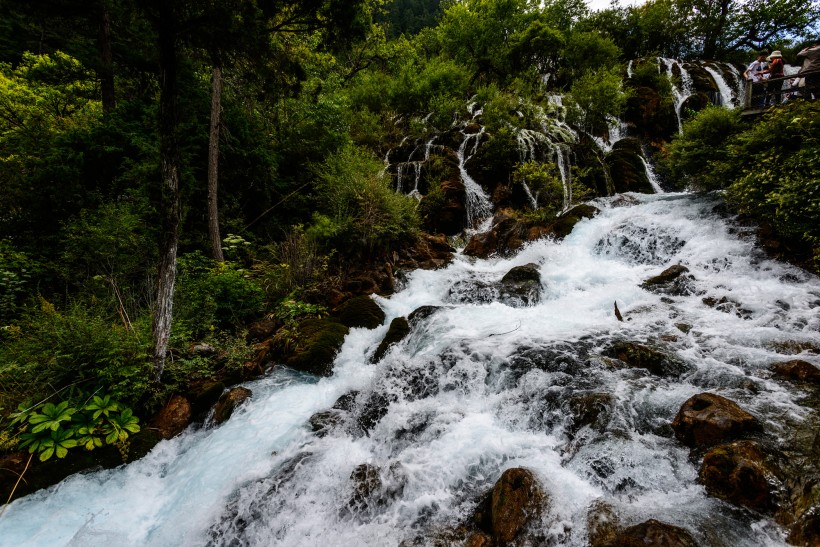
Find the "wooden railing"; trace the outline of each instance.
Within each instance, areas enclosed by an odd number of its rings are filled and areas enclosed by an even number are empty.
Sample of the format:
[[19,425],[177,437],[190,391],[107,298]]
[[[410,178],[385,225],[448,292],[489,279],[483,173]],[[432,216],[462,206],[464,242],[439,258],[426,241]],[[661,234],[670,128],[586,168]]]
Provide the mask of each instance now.
[[[752,113],[760,112],[791,98],[798,97],[809,100],[820,98],[820,70],[813,71],[787,76],[772,78],[755,82],[748,79],[745,83],[745,92],[743,110]],[[803,86],[799,86],[801,79],[815,74],[818,81],[810,85],[807,81]],[[771,84],[780,83],[773,90]]]

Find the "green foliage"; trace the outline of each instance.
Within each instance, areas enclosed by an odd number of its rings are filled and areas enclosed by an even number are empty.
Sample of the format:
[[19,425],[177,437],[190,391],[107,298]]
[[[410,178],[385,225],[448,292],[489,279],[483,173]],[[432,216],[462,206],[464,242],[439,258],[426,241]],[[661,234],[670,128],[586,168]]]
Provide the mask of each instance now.
[[90,451],[106,444],[123,444],[132,433],[140,432],[139,420],[135,417],[130,409],[111,399],[109,394],[102,396],[94,395],[86,400],[85,404],[77,408],[69,406],[69,401],[64,401],[58,404],[48,403],[40,407],[39,412],[33,407],[19,406],[12,423],[19,430],[20,448],[27,448],[31,454],[38,453],[40,461],[46,461],[55,455],[62,460],[67,454],[69,449],[80,446]]
[[416,202],[413,198],[393,192],[388,178],[383,175],[383,163],[360,149],[347,147],[332,155],[316,170],[317,186],[321,216],[314,217],[314,223],[308,230],[307,235],[328,242],[345,242],[349,251],[368,253],[389,248],[394,244],[412,237],[418,228],[419,221],[416,209]]
[[572,81],[584,73],[601,70],[612,70],[619,66],[621,51],[612,40],[596,32],[571,32],[568,37],[562,53],[561,72],[568,80]]
[[297,326],[300,321],[306,318],[321,318],[327,315],[327,308],[321,305],[315,304],[311,304],[291,298],[287,298],[280,302],[274,312],[274,317],[284,323],[287,328],[293,328]]
[[634,64],[632,77],[628,82],[634,87],[644,86],[655,90],[666,102],[673,103],[672,83],[666,73],[659,71],[658,64],[645,60]]
[[742,130],[740,115],[738,111],[711,106],[705,109],[684,123],[682,135],[672,141],[668,149],[668,163],[670,173],[679,186],[688,185],[701,190],[719,189],[725,186],[736,172],[728,149],[731,137]]
[[601,133],[607,129],[609,119],[619,117],[624,109],[630,92],[623,89],[620,76],[615,70],[599,70],[592,72],[588,72],[573,82],[569,93],[567,118],[569,122],[591,133]]
[[37,276],[43,271],[43,267],[27,254],[16,250],[10,241],[0,239],[0,326],[4,325],[16,318],[25,300],[32,295]]
[[38,308],[28,308],[14,327],[4,330],[0,354],[0,406],[13,407],[26,398],[37,400],[49,396],[56,390],[62,390],[63,397],[72,398],[82,390],[105,388],[114,398],[134,404],[143,397],[149,386],[149,364],[147,358],[148,325],[142,321],[136,321],[131,330],[114,321],[112,316],[102,314],[100,309],[74,301],[64,311],[58,311],[52,304],[43,300]]
[[262,289],[251,278],[251,273],[230,262],[217,263],[198,251],[180,256],[178,260],[178,274],[174,315],[174,331],[173,338],[177,343],[200,337],[218,328],[236,328],[242,325],[244,321],[254,318],[263,308],[264,297]]
[[558,173],[557,165],[550,163],[539,163],[532,160],[517,166],[513,172],[513,181],[518,184],[527,184],[532,194],[538,202],[540,208],[551,210],[560,209],[563,201],[563,185]]

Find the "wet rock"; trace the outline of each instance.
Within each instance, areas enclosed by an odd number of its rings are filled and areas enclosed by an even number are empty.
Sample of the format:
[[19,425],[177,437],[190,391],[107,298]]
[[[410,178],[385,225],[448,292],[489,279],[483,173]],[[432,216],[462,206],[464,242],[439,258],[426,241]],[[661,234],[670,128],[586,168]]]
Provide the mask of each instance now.
[[523,468],[512,468],[505,471],[493,487],[491,495],[491,522],[493,535],[500,542],[511,542],[518,536],[529,522],[541,512],[545,497],[534,475],[530,470]]
[[494,217],[491,229],[484,233],[474,235],[463,251],[463,255],[484,258],[494,255],[505,257],[511,256],[516,251],[522,247],[526,240],[527,226],[512,216],[511,212],[501,211]]
[[191,421],[192,413],[192,408],[188,399],[180,395],[174,395],[159,412],[155,415],[151,421],[151,425],[160,435],[164,439],[169,439],[180,433],[188,426]]
[[677,116],[671,101],[664,100],[656,90],[647,86],[636,86],[627,101],[623,119],[637,130],[648,141],[669,141],[678,131]]
[[346,301],[336,309],[334,316],[335,321],[350,328],[356,328],[361,327],[372,329],[382,325],[385,318],[385,314],[375,301],[368,296],[358,296]]
[[451,286],[446,297],[446,301],[454,303],[485,304],[496,301],[500,297],[498,288],[495,284],[475,279],[459,280]]
[[786,341],[775,341],[767,343],[766,347],[771,350],[786,355],[797,355],[804,352],[812,354],[820,354],[820,345],[810,341],[784,340]]
[[592,218],[600,212],[596,207],[586,204],[578,204],[564,213],[552,224],[548,228],[549,234],[560,240],[570,234],[578,222],[584,219],[588,219]]
[[708,306],[724,313],[733,313],[738,317],[745,319],[750,319],[753,311],[743,308],[741,304],[724,296],[719,299],[715,297],[706,297],[702,299],[702,302]]
[[778,503],[778,493],[781,483],[781,473],[773,455],[764,450],[758,442],[747,440],[742,440],[717,446],[709,450],[704,457],[699,473],[700,480],[706,488],[708,493],[734,504],[765,512],[774,510]]
[[412,326],[416,325],[423,320],[429,317],[442,308],[441,306],[425,305],[426,306],[421,306],[409,314],[408,319],[408,323]]
[[569,412],[572,418],[570,427],[570,431],[574,433],[584,427],[588,426],[594,430],[599,431],[603,431],[610,421],[614,404],[614,398],[611,394],[603,393],[584,393],[574,395],[570,398],[567,404]]
[[241,379],[251,379],[263,373],[265,365],[270,359],[270,353],[272,348],[271,341],[265,341],[253,344],[253,356],[243,363],[242,369],[240,375]]
[[464,547],[494,547],[495,543],[492,537],[482,532],[478,532],[471,535],[465,542]]
[[513,305],[529,305],[537,303],[540,299],[541,279],[539,268],[537,264],[530,263],[522,266],[517,266],[511,269],[502,279],[499,285],[499,292],[501,301]]
[[439,188],[423,197],[419,205],[419,211],[422,218],[424,228],[429,231],[449,235],[455,235],[461,232],[465,227],[467,218],[465,206],[465,191],[464,186],[458,174],[456,167],[452,176],[441,182]]
[[437,269],[448,265],[452,260],[456,249],[449,244],[445,235],[441,234],[437,235],[421,234],[417,239],[413,245],[403,247],[399,252],[398,259],[396,263],[398,267],[409,269]]
[[587,523],[589,542],[590,547],[604,547],[613,544],[617,537],[620,527],[618,518],[613,508],[608,504],[601,500],[597,500],[591,505],[587,518]]
[[759,431],[761,427],[757,419],[752,415],[742,409],[734,402],[721,396],[710,393],[701,393],[690,398],[682,406],[672,423],[672,427],[678,440],[687,446],[701,448],[732,440],[752,432]]
[[252,396],[251,390],[243,387],[235,387],[222,394],[214,408],[213,422],[218,425],[228,420],[236,409],[248,399]]
[[643,154],[640,143],[637,138],[625,138],[615,143],[611,152],[606,155],[605,162],[610,171],[612,180],[616,192],[638,192],[652,194],[654,190],[648,178],[642,158]]
[[658,376],[675,376],[685,373],[689,368],[686,364],[653,347],[643,344],[627,341],[614,342],[604,353],[605,356],[615,358],[634,368],[643,368]]
[[298,327],[298,336],[295,342],[295,347],[290,348],[286,353],[286,364],[294,369],[328,377],[332,372],[333,362],[349,330],[346,326],[327,319],[309,319],[301,323]]
[[789,527],[788,542],[793,545],[809,547],[820,545],[820,474],[817,469],[816,459],[810,463],[810,471],[803,475],[791,478],[789,486],[791,500],[790,515],[788,515]]
[[403,317],[397,317],[391,321],[390,327],[384,338],[379,345],[371,359],[371,363],[379,363],[391,346],[403,340],[410,333],[410,326],[408,320]]
[[191,402],[192,410],[193,415],[198,419],[202,419],[206,413],[210,410],[219,399],[226,388],[225,383],[216,381],[217,382],[206,382],[192,387],[186,395]]
[[348,509],[355,513],[359,513],[375,507],[387,505],[391,501],[402,494],[406,481],[406,477],[399,464],[393,464],[385,473],[377,466],[365,463],[356,467],[351,474],[350,479],[353,484],[353,492],[348,503]]
[[654,519],[651,519],[640,524],[626,528],[618,534],[614,541],[604,545],[615,547],[697,547],[697,543],[686,529],[674,526]]
[[777,363],[771,366],[772,371],[776,374],[782,377],[803,382],[820,383],[820,369],[814,365],[806,361],[800,360],[793,360],[779,363]]
[[312,415],[309,422],[312,431],[318,436],[323,437],[333,429],[339,426],[344,420],[347,413],[355,408],[355,402],[359,392],[353,391],[340,397],[329,410],[318,412]]
[[692,290],[689,286],[692,276],[683,276],[690,270],[683,265],[673,265],[656,276],[651,277],[644,281],[640,286],[645,289],[660,293],[681,296],[692,294]]

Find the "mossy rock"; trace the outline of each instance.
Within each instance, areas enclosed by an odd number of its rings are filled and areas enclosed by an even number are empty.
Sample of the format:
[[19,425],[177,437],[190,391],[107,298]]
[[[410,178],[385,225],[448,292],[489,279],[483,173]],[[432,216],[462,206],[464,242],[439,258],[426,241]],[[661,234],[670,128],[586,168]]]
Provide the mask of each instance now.
[[343,325],[349,328],[355,328],[362,327],[370,329],[376,328],[384,322],[385,314],[375,301],[368,296],[358,296],[348,300],[340,305],[335,314],[334,321]]
[[606,156],[605,161],[609,168],[613,184],[617,192],[630,192],[655,193],[646,173],[646,169],[642,160],[642,153],[640,142],[633,138],[625,138],[615,144],[612,151]]
[[630,125],[635,127],[641,136],[651,141],[661,140],[668,141],[678,132],[677,116],[672,101],[664,98],[653,88],[641,86],[635,88],[627,101],[623,119]]
[[552,233],[556,239],[562,239],[571,233],[577,223],[583,219],[593,218],[599,211],[596,207],[586,204],[580,204],[572,208],[562,215],[549,227],[550,233]]
[[296,347],[290,351],[286,361],[287,366],[302,371],[328,377],[332,372],[333,362],[349,331],[347,326],[328,319],[309,319],[301,323],[297,328],[298,332]]
[[615,358],[634,368],[643,368],[658,376],[671,376],[680,375],[690,368],[682,362],[653,347],[629,341],[619,341],[611,345],[604,353],[608,357]]
[[403,340],[410,333],[410,326],[407,319],[403,317],[397,317],[391,321],[388,331],[378,347],[371,360],[374,363],[379,363],[391,346]]

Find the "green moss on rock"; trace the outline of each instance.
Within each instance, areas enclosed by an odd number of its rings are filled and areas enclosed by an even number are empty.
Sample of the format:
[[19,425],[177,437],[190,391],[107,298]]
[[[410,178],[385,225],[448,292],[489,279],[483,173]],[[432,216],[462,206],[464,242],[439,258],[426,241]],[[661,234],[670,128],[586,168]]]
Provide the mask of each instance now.
[[370,329],[380,326],[384,321],[385,317],[384,313],[375,301],[368,296],[357,296],[341,304],[336,311],[334,319],[337,323],[344,325],[349,328],[364,327]]
[[290,351],[286,361],[288,366],[297,370],[324,376],[329,376],[332,372],[333,362],[349,330],[347,326],[328,319],[310,319],[301,323],[298,327],[298,334],[295,347]]
[[403,317],[399,317],[392,320],[389,329],[370,361],[377,364],[384,356],[391,346],[403,340],[410,333],[410,326],[407,319]]

